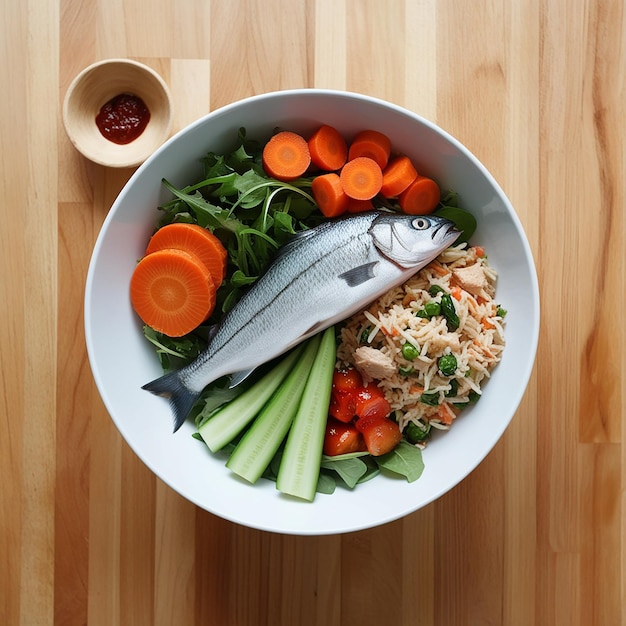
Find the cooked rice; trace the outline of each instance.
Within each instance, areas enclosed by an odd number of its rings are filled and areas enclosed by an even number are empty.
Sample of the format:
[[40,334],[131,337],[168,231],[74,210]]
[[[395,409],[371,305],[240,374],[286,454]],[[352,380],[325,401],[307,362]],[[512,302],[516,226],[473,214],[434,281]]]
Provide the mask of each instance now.
[[[485,256],[478,256],[476,248],[460,244],[445,251],[403,285],[388,292],[362,312],[351,317],[342,329],[337,353],[338,367],[355,366],[355,352],[364,346],[378,350],[381,354],[364,351],[393,366],[383,377],[376,376],[376,382],[384,391],[402,430],[412,421],[423,430],[429,422],[433,428],[447,429],[462,408],[471,402],[471,396],[482,393],[481,386],[490,376],[490,372],[500,360],[504,345],[503,319],[494,298],[497,273],[488,264]],[[460,299],[452,298],[460,323],[458,330],[450,331],[442,313],[429,319],[415,315],[429,302],[441,303],[442,293],[431,296],[428,288],[438,284],[448,295],[453,290]],[[454,354],[458,363],[453,376],[444,376],[439,370],[438,359],[445,354]],[[463,283],[461,276],[465,272],[453,273],[461,268],[468,268],[476,263],[475,269],[482,278],[482,285]],[[404,359],[401,346],[408,341],[420,351],[414,360]],[[422,402],[420,398],[424,392],[436,399],[436,406]],[[362,363],[358,368],[366,381],[374,380]],[[456,394],[452,395],[453,379],[458,386]],[[370,334],[360,342],[364,332]]]

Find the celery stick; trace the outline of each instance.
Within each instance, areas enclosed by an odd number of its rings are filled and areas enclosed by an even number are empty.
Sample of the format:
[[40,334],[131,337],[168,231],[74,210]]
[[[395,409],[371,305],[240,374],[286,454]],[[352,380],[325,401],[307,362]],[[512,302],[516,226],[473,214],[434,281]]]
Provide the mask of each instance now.
[[291,370],[302,351],[302,347],[298,346],[279,361],[271,370],[244,392],[229,403],[220,409],[198,428],[198,432],[212,452],[216,452],[232,441],[260,411]]
[[314,499],[320,468],[325,430],[328,414],[336,352],[334,328],[332,327],[324,331],[316,357],[305,387],[299,407],[288,435],[277,478],[277,487],[281,492],[310,501]]
[[264,472],[283,441],[295,415],[320,342],[319,334],[308,341],[294,367],[263,408],[235,448],[226,465],[233,472],[252,483],[256,482]]

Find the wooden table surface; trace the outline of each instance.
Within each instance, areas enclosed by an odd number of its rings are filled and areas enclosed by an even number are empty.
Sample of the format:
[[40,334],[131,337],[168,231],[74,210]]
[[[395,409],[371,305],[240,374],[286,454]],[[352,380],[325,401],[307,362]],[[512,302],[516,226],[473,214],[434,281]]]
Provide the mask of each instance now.
[[[624,462],[625,278],[624,231],[626,14],[622,1],[547,0],[472,2],[450,0],[3,0],[0,21],[1,78],[0,277],[0,476],[0,620],[3,624],[244,625],[468,624],[611,625],[626,621]],[[433,120],[466,144],[490,169],[517,209],[535,256],[542,298],[542,328],[535,370],[521,406],[501,442],[465,481],[429,507],[382,527],[339,536],[308,537],[282,536],[237,526],[194,507],[152,476],[122,440],[100,401],[90,371],[83,332],[83,286],[92,247],[108,209],[132,171],[97,167],[76,153],[64,133],[59,109],[70,80],[86,65],[106,57],[127,57],[145,62],[161,73],[175,96],[175,131],[213,109],[244,97],[278,89],[309,87],[348,89],[387,99]]]

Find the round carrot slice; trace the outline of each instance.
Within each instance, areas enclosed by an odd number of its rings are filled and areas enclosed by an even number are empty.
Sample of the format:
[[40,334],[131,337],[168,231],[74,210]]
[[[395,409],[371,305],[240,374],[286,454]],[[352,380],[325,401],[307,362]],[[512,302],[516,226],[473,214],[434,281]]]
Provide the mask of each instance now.
[[345,163],[347,159],[348,148],[345,140],[336,128],[328,125],[322,125],[316,131],[308,140],[308,144],[312,163],[320,169],[328,171],[335,171],[340,169]]
[[417,177],[418,173],[409,157],[402,155],[391,160],[383,171],[383,183],[381,189],[381,193],[384,197],[389,198],[397,196],[405,190]]
[[130,297],[133,308],[145,324],[160,332],[172,337],[180,337],[192,331],[204,321],[212,312],[216,302],[216,288],[208,270],[196,255],[177,249],[164,249],[149,254],[139,261],[133,273],[130,283]]
[[215,285],[219,287],[223,281],[226,271],[228,253],[222,243],[211,231],[196,224],[184,223],[172,223],[162,227],[151,237],[146,250],[146,255],[164,249],[178,249],[196,255],[209,271]]
[[356,157],[345,164],[340,173],[340,178],[343,189],[347,196],[356,200],[371,200],[381,189],[383,178],[382,171],[378,164],[373,160],[367,157]]
[[434,180],[428,177],[418,175],[416,179],[399,195],[398,202],[403,212],[407,214],[418,215],[423,215],[432,213],[437,206],[440,200],[440,188]]
[[358,157],[367,157],[372,159],[377,162],[381,169],[385,168],[388,162],[391,151],[391,141],[386,135],[378,131],[368,129],[360,132],[355,136],[349,148],[348,156],[348,160],[352,160]]
[[350,199],[344,191],[339,177],[335,172],[319,175],[313,179],[311,189],[315,200],[324,216],[328,218],[337,217],[346,211]]
[[289,131],[281,131],[274,135],[265,146],[262,153],[262,163],[267,174],[281,181],[288,181],[293,180],[303,175],[311,164],[311,157],[307,141],[299,134]]

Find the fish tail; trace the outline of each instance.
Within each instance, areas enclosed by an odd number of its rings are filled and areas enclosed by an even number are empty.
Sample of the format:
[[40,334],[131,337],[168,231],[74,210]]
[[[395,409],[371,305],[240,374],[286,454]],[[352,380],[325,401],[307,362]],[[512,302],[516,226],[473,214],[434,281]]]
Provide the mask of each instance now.
[[168,398],[173,411],[174,425],[174,433],[181,427],[200,395],[200,393],[189,389],[181,380],[177,372],[171,372],[143,385],[142,389],[146,390],[154,394]]

